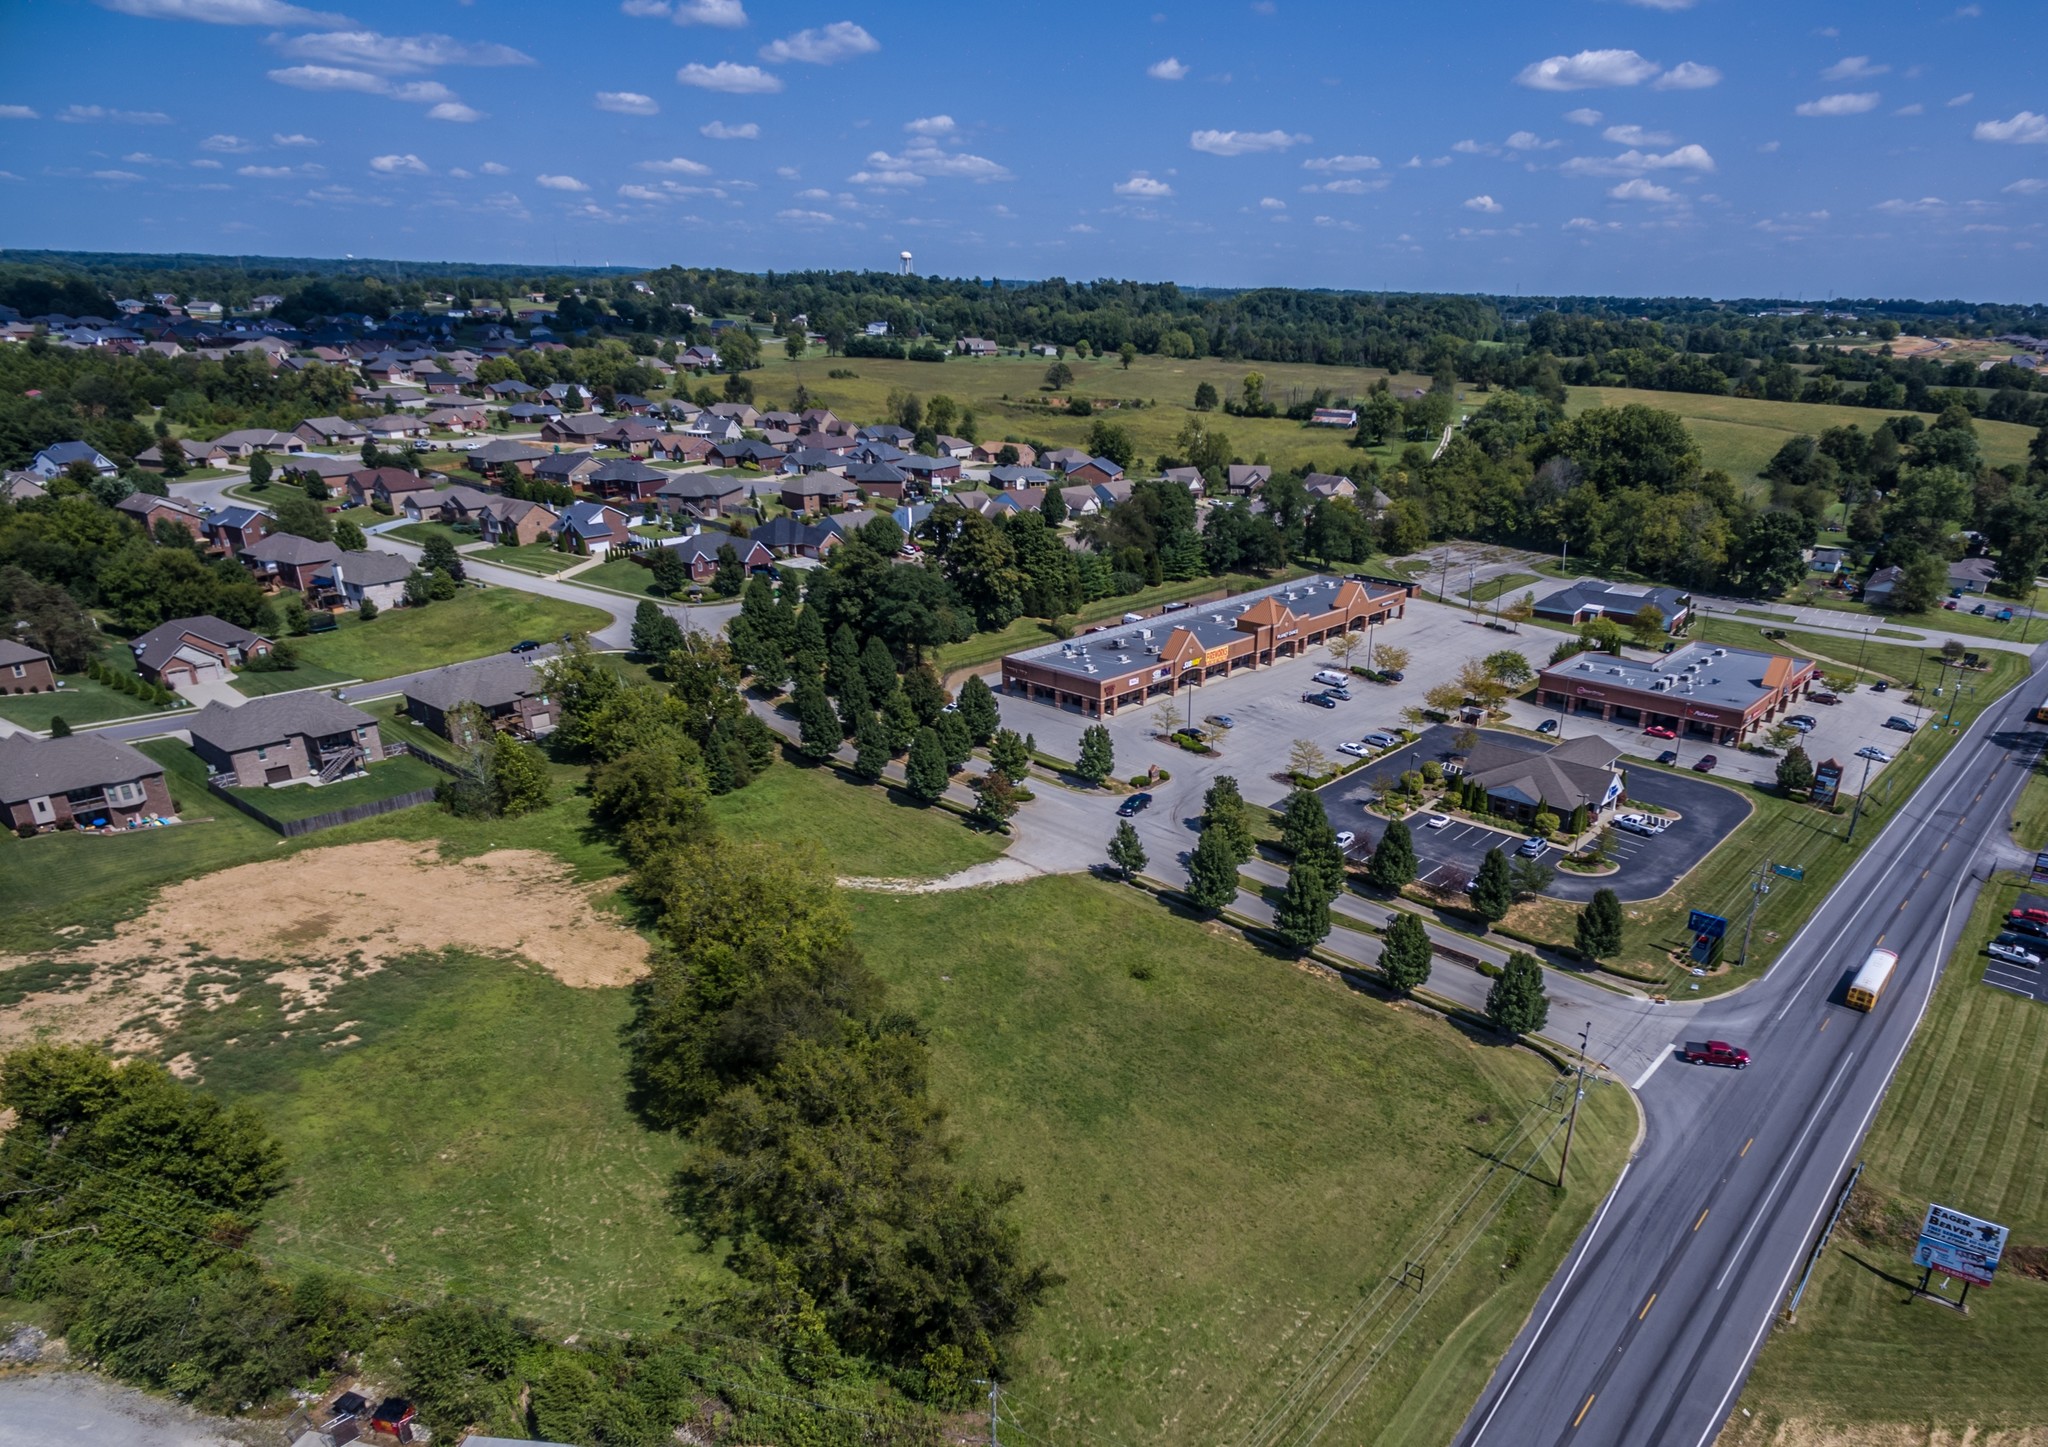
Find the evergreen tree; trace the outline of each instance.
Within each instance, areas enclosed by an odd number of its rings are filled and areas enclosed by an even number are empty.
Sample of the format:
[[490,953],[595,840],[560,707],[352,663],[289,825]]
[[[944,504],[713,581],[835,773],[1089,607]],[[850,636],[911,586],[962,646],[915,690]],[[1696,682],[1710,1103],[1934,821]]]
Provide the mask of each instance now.
[[1541,964],[1532,954],[1518,950],[1510,955],[1502,974],[1492,983],[1485,1008],[1489,1019],[1497,1030],[1507,1035],[1525,1035],[1540,1031],[1547,1023],[1549,1003],[1544,993]]
[[743,786],[733,751],[722,746],[718,734],[718,727],[714,726],[712,737],[703,752],[705,780],[709,792],[714,795],[725,795]]
[[875,714],[867,713],[860,720],[855,731],[856,754],[853,767],[856,775],[866,782],[873,783],[882,780],[885,767],[892,757],[890,738],[887,728]]
[[1567,827],[1571,838],[1576,839],[1586,831],[1590,822],[1590,814],[1587,806],[1582,803],[1574,807],[1570,815]]
[[1327,837],[1334,842],[1334,833],[1320,798],[1313,791],[1297,788],[1290,793],[1285,803],[1282,822],[1281,845],[1290,855],[1298,855]]
[[665,659],[669,653],[684,646],[683,632],[678,622],[651,599],[644,599],[636,607],[629,641],[634,652],[658,660]]
[[973,745],[965,723],[957,712],[941,712],[935,727],[944,749],[944,754],[949,768],[957,769],[966,763],[972,754]]
[[998,707],[991,691],[979,674],[971,674],[960,688],[957,700],[957,711],[967,725],[971,736],[977,745],[985,745],[995,733],[1000,723]]
[[905,691],[899,688],[890,695],[881,712],[893,753],[900,754],[910,749],[920,728],[920,723]]
[[799,722],[799,747],[809,758],[820,762],[830,759],[836,752],[844,737],[841,727],[821,684],[817,680],[807,679],[798,684],[793,699]]
[[835,698],[841,697],[851,678],[861,674],[860,654],[858,642],[849,625],[842,623],[832,634],[826,657],[824,681],[826,692]]
[[422,563],[427,570],[442,573],[459,581],[465,577],[461,559],[452,539],[439,533],[429,536],[423,546]]
[[935,726],[946,705],[950,701],[938,676],[929,663],[920,663],[903,675],[903,687],[921,723],[930,726]]
[[1621,949],[1624,919],[1620,902],[1614,889],[1602,887],[1579,914],[1576,926],[1576,942],[1581,953],[1592,959],[1608,958],[1618,953]]
[[906,764],[906,781],[909,792],[916,798],[926,803],[934,802],[945,794],[949,777],[944,748],[935,729],[928,726],[920,728],[910,748]]
[[856,734],[862,721],[873,716],[874,712],[868,693],[864,675],[857,668],[848,678],[839,698],[839,716],[845,736],[851,737]]
[[1238,864],[1230,841],[1216,831],[1204,829],[1188,861],[1188,896],[1198,908],[1211,913],[1219,912],[1231,903],[1238,890]]
[[1026,777],[1030,763],[1030,755],[1023,738],[1013,730],[1003,729],[997,731],[988,745],[992,768],[1001,773],[1014,785]]
[[49,719],[48,736],[53,739],[72,736],[72,730],[67,721],[61,716],[54,715]]
[[1098,785],[1113,774],[1115,766],[1113,740],[1106,726],[1095,723],[1084,728],[1080,743],[1079,756],[1076,762],[1077,773],[1091,784]]
[[1511,872],[1506,858],[1497,847],[1487,852],[1477,873],[1471,897],[1474,910],[1488,923],[1495,923],[1505,917],[1513,901]]
[[738,595],[744,586],[746,575],[737,551],[731,543],[724,543],[718,548],[711,586],[715,596],[727,598]]
[[828,649],[819,611],[812,607],[806,607],[797,613],[791,649],[791,676],[800,683],[804,678],[820,678],[825,668]]
[[1776,773],[1778,785],[1787,793],[1798,793],[1810,790],[1815,782],[1815,771],[1809,756],[1801,745],[1793,744],[1779,762]]
[[1417,876],[1417,860],[1410,829],[1405,821],[1397,819],[1389,823],[1371,858],[1366,881],[1375,889],[1393,895]]
[[894,660],[878,635],[870,635],[862,647],[861,658],[861,669],[867,685],[870,699],[880,705],[900,687]]
[[1282,939],[1299,952],[1306,953],[1328,936],[1331,926],[1330,904],[1331,896],[1322,872],[1313,861],[1297,858],[1290,870],[1285,891],[1275,911],[1274,924]]
[[685,589],[690,581],[689,568],[676,548],[663,547],[656,550],[654,561],[650,570],[655,587],[665,596],[675,597]]
[[1149,859],[1137,832],[1127,818],[1119,821],[1108,847],[1108,857],[1127,882],[1146,867]]
[[1432,951],[1424,921],[1409,911],[1396,909],[1386,928],[1379,963],[1388,987],[1399,993],[1406,994],[1426,983],[1432,968]]
[[1251,859],[1256,851],[1250,809],[1242,797],[1237,780],[1228,774],[1216,777],[1204,794],[1204,829],[1220,829],[1231,842],[1235,856],[1240,864]]

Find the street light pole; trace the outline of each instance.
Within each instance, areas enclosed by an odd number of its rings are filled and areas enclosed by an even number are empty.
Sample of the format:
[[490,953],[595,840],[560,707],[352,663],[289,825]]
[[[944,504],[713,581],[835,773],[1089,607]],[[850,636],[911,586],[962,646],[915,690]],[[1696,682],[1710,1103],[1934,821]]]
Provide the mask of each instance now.
[[1867,754],[1864,758],[1864,773],[1857,797],[1853,806],[1846,842],[1852,844],[1860,813],[1861,804],[1868,787],[1872,759]]
[[1592,1022],[1588,1021],[1581,1037],[1581,1046],[1566,1140],[1561,1158],[1558,1182],[1559,1190],[1565,1187],[1565,1174],[1574,1137],[1578,1105],[1584,1093],[1585,1066]]

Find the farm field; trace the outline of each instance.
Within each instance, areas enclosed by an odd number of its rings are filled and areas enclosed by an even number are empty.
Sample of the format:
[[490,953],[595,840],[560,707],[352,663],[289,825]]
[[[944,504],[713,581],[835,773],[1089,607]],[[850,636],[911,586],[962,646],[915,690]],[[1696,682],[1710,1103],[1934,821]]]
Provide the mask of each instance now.
[[[1342,1317],[1398,1263],[1405,1235],[1472,1176],[1480,1156],[1555,1078],[1536,1057],[1465,1037],[1433,1016],[1359,996],[1103,881],[1059,877],[965,895],[856,897],[858,931],[870,961],[932,1032],[938,1093],[947,1101],[967,1160],[1028,1183],[1018,1207],[1027,1246],[1069,1277],[1023,1343],[1024,1372],[1005,1395],[1024,1430],[1041,1439],[1141,1443],[1237,1440]],[[1636,1123],[1621,1091],[1595,1091],[1579,1126],[1597,1142],[1563,1198],[1531,1184],[1340,1422],[1334,1440],[1447,1441],[1557,1260],[1621,1164]],[[1131,910],[1147,911],[1144,930],[1129,929]]]
[[503,651],[524,638],[554,638],[564,633],[602,628],[610,618],[600,610],[509,588],[467,589],[453,599],[418,608],[388,610],[366,624],[353,614],[342,615],[336,631],[307,637],[297,644],[303,660],[351,677],[374,680]]
[[[2016,878],[2001,875],[1985,888],[1865,1144],[1865,1174],[1833,1245],[1816,1272],[1795,1326],[1773,1332],[1740,1402],[1752,1416],[1720,1438],[1723,1447],[1751,1447],[1768,1442],[1989,1441],[1993,1429],[2039,1429],[2048,1419],[2048,1380],[2038,1370],[2038,1345],[2048,1331],[2048,1286],[2038,1270],[2048,1244],[2048,1139],[2038,1127],[2048,1104],[2048,1007],[1981,984],[1984,945],[2021,891]],[[1915,1231],[1930,1200],[2004,1223],[2012,1233],[1995,1287],[1972,1292],[1967,1319],[1908,1297],[1919,1274],[1910,1261]]]

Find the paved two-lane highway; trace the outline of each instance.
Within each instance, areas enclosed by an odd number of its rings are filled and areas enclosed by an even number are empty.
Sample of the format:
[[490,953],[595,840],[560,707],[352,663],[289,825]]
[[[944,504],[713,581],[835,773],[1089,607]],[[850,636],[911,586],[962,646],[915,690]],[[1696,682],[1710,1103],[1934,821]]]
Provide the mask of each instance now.
[[[1526,1447],[1530,1444],[1702,1447],[1717,1435],[1849,1168],[1994,858],[2003,850],[2014,800],[2048,735],[2029,721],[2036,690],[2024,685],[1985,713],[1871,845],[1758,985],[1700,1009],[1689,1028],[1748,1047],[1755,1063],[1743,1071],[1694,1067],[1668,1057],[1639,1088],[1648,1122],[1644,1145],[1538,1305],[1456,1440],[1463,1447]],[[1879,944],[1901,956],[1895,979],[1869,1015],[1841,1003],[1845,978]]]

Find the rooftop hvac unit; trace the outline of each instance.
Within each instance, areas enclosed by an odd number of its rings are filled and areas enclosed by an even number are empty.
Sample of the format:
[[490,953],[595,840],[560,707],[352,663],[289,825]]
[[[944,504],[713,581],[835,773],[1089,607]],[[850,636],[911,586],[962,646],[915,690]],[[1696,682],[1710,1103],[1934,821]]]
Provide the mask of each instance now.
[[1084,665],[1085,672],[1092,674],[1099,672],[1098,667],[1091,662]]
[[1139,635],[1142,639],[1149,640],[1153,638],[1154,634],[1153,630],[1148,628],[1139,629]]
[[1156,656],[1161,655],[1161,647],[1155,644],[1147,647],[1146,652],[1151,655]]

